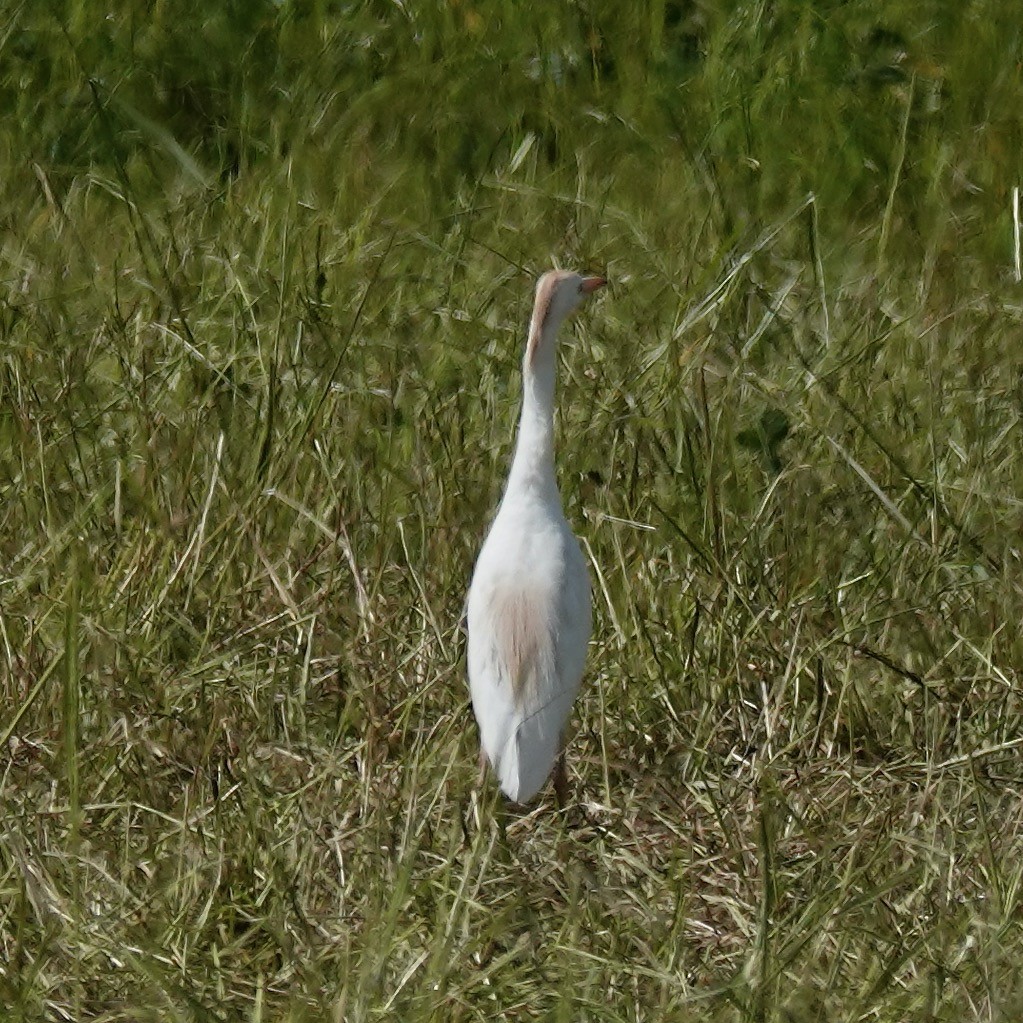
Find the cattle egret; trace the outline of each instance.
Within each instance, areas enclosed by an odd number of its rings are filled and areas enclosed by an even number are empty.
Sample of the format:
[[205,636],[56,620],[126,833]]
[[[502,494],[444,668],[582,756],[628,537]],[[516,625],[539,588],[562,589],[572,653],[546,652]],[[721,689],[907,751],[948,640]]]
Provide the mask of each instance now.
[[503,794],[517,803],[527,802],[539,792],[557,762],[555,786],[559,804],[565,802],[566,786],[561,748],[562,734],[582,678],[591,628],[591,600],[588,572],[580,547],[563,513],[554,467],[554,406],[557,332],[564,319],[605,282],[604,278],[552,270],[538,281],[523,363],[522,407],[514,455],[501,504],[477,560],[467,599],[468,671],[472,702],[481,737],[482,755],[495,771]]

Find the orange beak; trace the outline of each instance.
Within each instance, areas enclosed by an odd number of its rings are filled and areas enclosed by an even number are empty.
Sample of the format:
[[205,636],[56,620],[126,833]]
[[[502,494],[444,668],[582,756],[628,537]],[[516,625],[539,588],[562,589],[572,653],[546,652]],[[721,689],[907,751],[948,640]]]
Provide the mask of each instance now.
[[604,278],[599,276],[592,276],[583,278],[581,285],[581,289],[585,294],[590,294],[606,285],[608,281]]

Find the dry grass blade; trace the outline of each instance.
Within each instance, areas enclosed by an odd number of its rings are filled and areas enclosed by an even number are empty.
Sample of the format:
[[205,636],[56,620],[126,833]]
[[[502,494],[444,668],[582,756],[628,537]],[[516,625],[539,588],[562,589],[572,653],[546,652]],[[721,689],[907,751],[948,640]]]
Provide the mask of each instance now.
[[[97,17],[94,5],[68,0],[57,33],[48,5],[12,4],[0,20],[5,140],[0,152],[0,1007],[2,1021],[469,1021],[518,1018],[611,1023],[1005,1023],[1023,1016],[1023,638],[1020,280],[1018,11],[1011,5],[830,4],[825,18],[802,3],[590,5],[396,4],[161,4],[153,17]],[[567,332],[557,428],[559,487],[592,569],[597,621],[569,747],[570,808],[559,815],[551,794],[514,813],[481,786],[457,624],[473,557],[498,499],[518,403],[516,376],[531,276],[554,264],[599,269],[610,288]]]

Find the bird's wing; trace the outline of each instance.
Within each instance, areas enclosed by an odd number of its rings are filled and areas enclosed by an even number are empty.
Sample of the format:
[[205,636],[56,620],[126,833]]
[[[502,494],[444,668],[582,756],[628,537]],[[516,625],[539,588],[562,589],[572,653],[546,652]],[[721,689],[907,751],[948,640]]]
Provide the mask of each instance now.
[[540,594],[530,593],[519,587],[498,584],[470,594],[469,609],[468,670],[474,710],[480,727],[482,745],[489,760],[496,769],[523,715],[523,708],[537,704],[537,690],[551,686],[547,676],[555,671],[555,652],[550,626],[551,610]]
[[575,538],[569,533],[566,554],[566,568],[559,593],[559,606],[558,619],[560,623],[556,645],[557,675],[563,688],[570,689],[574,698],[583,676],[592,624],[592,607],[589,577],[585,560]]
[[496,585],[470,599],[468,661],[472,697],[484,751],[499,776],[502,789],[515,801],[527,801],[542,787],[560,750],[561,735],[581,680],[589,630],[589,589],[584,573],[581,584],[560,579],[556,588],[518,584]]
[[563,735],[583,674],[591,625],[590,588],[585,564],[574,538],[568,535],[567,568],[551,598],[553,609],[548,620],[546,655],[534,662],[534,671],[518,705],[520,713],[516,731],[501,768],[502,789],[510,793],[513,785],[519,794],[511,797],[524,802],[532,798],[544,784],[562,747]]

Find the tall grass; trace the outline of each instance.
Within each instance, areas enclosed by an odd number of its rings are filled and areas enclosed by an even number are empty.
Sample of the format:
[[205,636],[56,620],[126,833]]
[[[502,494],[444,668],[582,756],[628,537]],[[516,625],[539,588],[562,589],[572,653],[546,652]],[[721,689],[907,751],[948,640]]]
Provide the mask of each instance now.
[[[610,10],[501,4],[128,4],[107,16],[71,0],[3,15],[0,347],[0,1000],[7,1020],[490,1019],[779,1021],[1016,1019],[1023,1005],[1021,731],[1021,292],[1013,277],[1012,187],[1020,183],[1020,25],[1008,6],[983,1],[943,11],[916,4],[653,3]],[[558,454],[564,500],[591,559],[598,621],[569,753],[576,807],[560,817],[549,798],[513,814],[476,783],[476,746],[457,628],[469,572],[507,467],[532,278],[554,263],[607,272],[613,284],[563,346]]]

